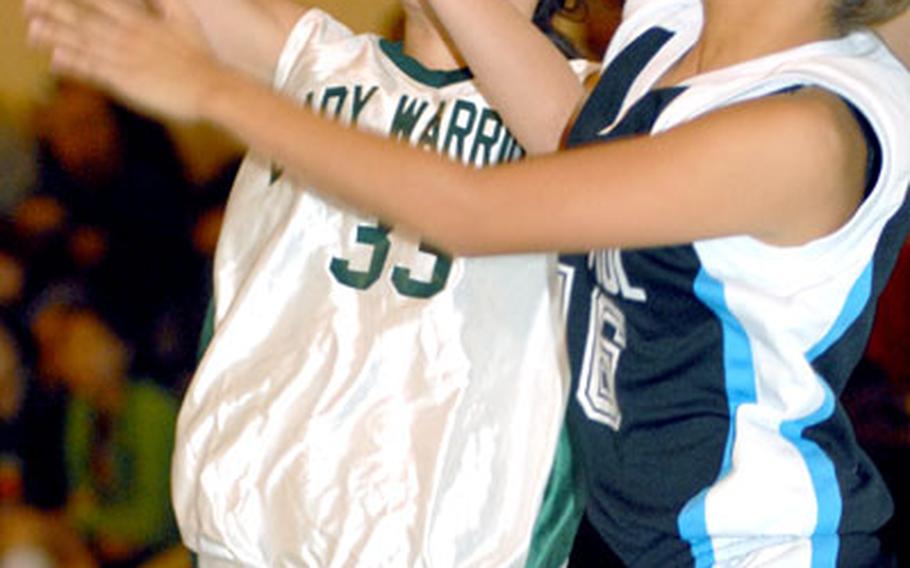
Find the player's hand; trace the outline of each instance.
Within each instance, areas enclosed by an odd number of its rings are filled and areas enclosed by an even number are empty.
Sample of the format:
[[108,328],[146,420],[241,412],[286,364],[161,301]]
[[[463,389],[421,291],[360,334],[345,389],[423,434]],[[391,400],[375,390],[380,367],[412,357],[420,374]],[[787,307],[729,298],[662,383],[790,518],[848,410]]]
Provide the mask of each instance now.
[[186,0],[146,0],[149,6],[153,10],[189,41],[196,43],[201,48],[211,49],[203,27],[193,10],[188,5]]
[[199,38],[189,33],[183,21],[179,23],[167,14],[155,14],[142,6],[118,0],[25,0],[26,14],[29,20],[29,33],[32,43],[51,49],[51,67],[56,71],[99,84],[128,103],[146,110],[176,118],[192,120],[199,117],[201,106],[224,71]]

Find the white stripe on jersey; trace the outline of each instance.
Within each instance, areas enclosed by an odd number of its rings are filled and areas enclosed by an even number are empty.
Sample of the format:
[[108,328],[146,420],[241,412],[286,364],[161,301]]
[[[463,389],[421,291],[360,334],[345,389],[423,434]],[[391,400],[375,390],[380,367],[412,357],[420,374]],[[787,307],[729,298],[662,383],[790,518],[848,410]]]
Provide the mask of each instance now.
[[[739,388],[749,390],[756,397],[735,407],[735,440],[729,462],[716,483],[692,501],[680,524],[692,523],[693,507],[699,508],[713,551],[705,555],[718,565],[758,565],[770,558],[785,566],[810,566],[814,551],[817,561],[837,559],[837,537],[827,544],[817,536],[814,543],[790,536],[769,549],[761,539],[736,539],[735,535],[831,535],[837,532],[841,511],[834,464],[813,442],[801,437],[802,430],[828,418],[834,411],[833,392],[812,367],[813,358],[870,299],[872,261],[885,227],[905,201],[910,180],[910,115],[907,111],[910,92],[906,71],[872,32],[857,32],[836,41],[818,42],[695,77],[685,82],[686,90],[663,111],[653,131],[662,132],[720,107],[767,95],[794,85],[811,85],[830,90],[856,106],[870,122],[884,150],[882,171],[874,190],[847,224],[828,236],[799,247],[774,247],[744,236],[699,242],[693,244],[704,270],[703,281],[718,289],[721,321],[730,322],[743,337],[745,353],[752,365]],[[626,104],[636,101],[697,38],[703,25],[700,0],[637,0],[626,4],[626,19],[617,34],[633,39],[657,22],[676,33],[668,48],[648,66],[633,86]],[[628,43],[618,38],[611,49],[616,52]]]

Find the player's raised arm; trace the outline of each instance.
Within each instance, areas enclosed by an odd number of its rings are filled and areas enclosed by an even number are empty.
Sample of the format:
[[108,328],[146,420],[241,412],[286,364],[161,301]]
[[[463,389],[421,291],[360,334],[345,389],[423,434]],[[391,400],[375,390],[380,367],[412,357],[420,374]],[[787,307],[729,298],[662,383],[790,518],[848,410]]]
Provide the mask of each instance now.
[[471,69],[482,92],[503,117],[511,130],[529,153],[545,153],[556,149],[566,125],[584,94],[583,87],[559,51],[529,20],[536,0],[428,0]]
[[307,8],[293,0],[144,0],[145,4],[170,24],[172,30],[211,49],[222,63],[266,83],[271,82],[278,58],[290,31]]
[[187,11],[198,21],[209,44],[223,63],[266,82],[271,81],[280,54],[288,35],[295,24],[308,8],[293,0],[151,0],[177,12]]
[[910,69],[910,11],[884,24],[879,30],[882,36],[894,52],[903,62]]
[[813,91],[743,103],[680,126],[664,134],[590,146],[517,164],[479,170],[463,167],[432,154],[344,127],[218,65],[194,45],[182,43],[165,22],[112,0],[27,0],[33,38],[52,47],[57,69],[98,82],[136,105],[178,117],[207,120],[226,129],[255,151],[273,158],[317,189],[389,221],[405,225],[451,252],[462,254],[549,250],[576,251],[598,248],[656,246],[745,233],[783,246],[803,243],[834,231],[852,214],[860,198],[866,149],[854,118],[837,96]]

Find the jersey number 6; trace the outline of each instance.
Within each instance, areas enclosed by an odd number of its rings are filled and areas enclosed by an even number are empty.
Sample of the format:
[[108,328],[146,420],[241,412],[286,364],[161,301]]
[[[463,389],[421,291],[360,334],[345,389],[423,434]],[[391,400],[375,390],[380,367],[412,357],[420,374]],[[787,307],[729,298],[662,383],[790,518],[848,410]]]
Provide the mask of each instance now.
[[[334,257],[330,264],[330,271],[338,283],[360,290],[367,290],[382,276],[391,244],[388,235],[391,228],[380,223],[378,226],[366,225],[358,225],[356,242],[374,247],[368,269],[364,271],[350,270],[350,260]],[[408,297],[424,299],[434,296],[444,288],[450,272],[452,262],[451,258],[440,251],[422,242],[419,251],[436,257],[429,282],[411,278],[411,268],[399,266],[393,268],[391,278],[393,286],[401,294]]]

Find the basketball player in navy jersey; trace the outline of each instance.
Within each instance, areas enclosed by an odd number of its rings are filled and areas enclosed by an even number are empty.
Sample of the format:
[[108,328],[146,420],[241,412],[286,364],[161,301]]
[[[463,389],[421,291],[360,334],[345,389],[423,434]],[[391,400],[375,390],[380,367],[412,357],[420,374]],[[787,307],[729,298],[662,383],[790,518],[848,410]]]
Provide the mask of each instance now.
[[[874,535],[890,515],[891,501],[880,477],[856,442],[837,396],[864,348],[877,299],[910,228],[910,73],[868,26],[898,16],[905,27],[907,0],[631,0],[605,58],[601,81],[575,114],[585,94],[565,64],[508,3],[485,0],[431,0],[433,7],[515,134],[536,153],[553,149],[573,112],[566,152],[478,171],[336,126],[225,72],[197,50],[163,41],[158,22],[134,15],[69,13],[68,0],[35,0],[31,12],[41,16],[37,39],[53,46],[57,67],[101,82],[123,97],[172,115],[213,121],[333,195],[405,225],[448,251],[479,254],[556,249],[567,253],[562,271],[571,301],[567,320],[573,378],[568,418],[590,495],[586,523],[606,551],[635,566],[879,566],[884,562]],[[109,27],[143,33],[93,34]],[[479,34],[475,16],[483,10],[485,31]],[[352,158],[370,167],[354,170],[346,166]],[[198,70],[192,82],[171,79]],[[305,133],[313,143],[299,144],[294,133]]]

